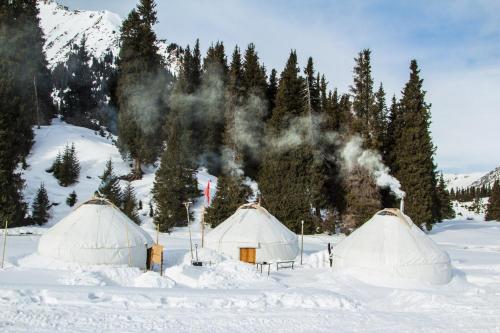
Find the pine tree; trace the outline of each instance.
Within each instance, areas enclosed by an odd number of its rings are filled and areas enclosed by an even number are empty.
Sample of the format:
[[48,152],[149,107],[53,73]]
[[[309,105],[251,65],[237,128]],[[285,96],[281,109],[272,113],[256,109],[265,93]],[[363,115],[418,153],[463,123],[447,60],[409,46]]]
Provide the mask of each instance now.
[[140,219],[138,215],[138,204],[136,199],[135,192],[129,181],[122,194],[122,199],[121,208],[124,213],[132,220],[139,225],[140,223]]
[[315,73],[313,59],[309,57],[307,65],[304,71],[306,78],[306,104],[309,136],[306,148],[312,156],[312,161],[309,167],[309,174],[310,202],[316,218],[317,226],[316,230],[320,231],[323,224],[321,213],[321,209],[332,208],[329,201],[330,189],[332,182],[331,177],[335,177],[333,167],[333,163],[327,160],[326,156],[333,151],[327,136],[322,135],[321,131],[328,131],[328,129],[316,119],[320,116],[327,118],[326,101],[326,83],[323,79],[323,85],[321,85],[320,75]]
[[119,108],[119,146],[122,152],[132,158],[134,162],[134,169],[133,174],[134,178],[142,178],[142,172],[141,167],[143,163],[152,163],[156,161],[161,151],[163,142],[162,129],[166,113],[165,96],[168,85],[168,77],[161,57],[158,53],[157,39],[153,27],[156,22],[155,2],[151,0],[141,0],[136,9],[132,10],[122,24],[121,33],[121,43],[117,92],[117,100]]
[[0,5],[0,20],[1,24],[0,35],[0,103],[1,107],[0,118],[0,186],[2,190],[0,197],[0,221],[9,220],[9,226],[14,227],[24,225],[29,222],[25,217],[27,207],[22,195],[23,181],[16,169],[20,162],[25,163],[25,158],[29,152],[33,141],[32,125],[48,123],[53,115],[54,111],[50,94],[52,89],[50,75],[43,50],[44,41],[42,31],[39,25],[37,2],[34,0],[2,1]]
[[412,59],[410,67],[410,78],[403,91],[398,111],[401,115],[401,122],[404,126],[396,130],[397,135],[394,140],[395,144],[393,155],[395,159],[393,167],[396,178],[400,181],[402,188],[406,193],[405,212],[419,225],[425,224],[429,231],[432,227],[432,223],[438,220],[439,208],[436,203],[437,199],[436,192],[436,172],[433,157],[435,150],[430,133],[430,105],[425,102],[425,92],[422,87],[423,81],[420,77],[420,72],[416,61]]
[[454,212],[451,200],[451,196],[447,189],[446,190],[446,186],[443,175],[441,172],[436,190],[436,193],[438,201],[439,211],[439,221],[446,219],[450,219],[455,217],[455,212]]
[[487,210],[486,212],[485,219],[486,221],[490,221],[494,220],[496,221],[500,221],[500,184],[498,180],[496,180],[493,185],[487,206]]
[[195,172],[191,167],[187,157],[181,149],[180,136],[179,130],[177,124],[173,121],[168,132],[167,147],[162,156],[160,168],[156,171],[154,184],[152,192],[156,207],[154,221],[159,227],[160,231],[167,232],[174,226],[181,226],[187,224],[187,217],[183,203],[198,196],[197,183],[195,176]]
[[50,217],[49,211],[50,207],[50,203],[49,201],[47,192],[43,183],[42,183],[36,194],[34,201],[32,205],[32,219],[36,224],[41,225],[46,223]]
[[244,126],[243,132],[247,135],[251,133],[251,139],[241,137],[238,141],[240,146],[238,153],[241,158],[241,162],[245,175],[252,178],[256,178],[260,165],[259,154],[254,154],[255,150],[260,148],[263,144],[262,140],[264,133],[264,120],[267,114],[266,90],[267,86],[266,75],[264,67],[260,65],[258,55],[255,49],[255,45],[251,42],[245,51],[242,67],[242,87],[243,107],[237,113],[236,127]]
[[269,76],[268,85],[266,91],[266,95],[268,103],[268,111],[266,116],[264,120],[266,121],[270,118],[273,108],[274,110],[275,104],[275,100],[278,88],[278,84],[277,71],[274,69],[272,69]]
[[238,47],[236,46],[233,52],[229,70],[226,92],[224,118],[225,118],[224,125],[224,135],[223,139],[225,147],[230,151],[231,157],[225,157],[238,165],[241,160],[241,153],[239,153],[240,148],[238,144],[236,125],[236,113],[238,109],[243,106],[243,72],[240,52]]
[[386,134],[384,142],[383,155],[382,155],[384,162],[390,169],[393,174],[396,169],[395,161],[396,159],[396,145],[397,141],[401,136],[401,132],[404,126],[401,112],[400,111],[398,103],[395,96],[393,96],[391,101],[391,105],[389,109]]
[[[300,144],[284,147],[270,145],[265,154],[259,176],[259,184],[262,195],[263,202],[270,212],[291,229],[296,232],[300,232],[301,219],[305,221],[305,232],[314,232],[314,219],[311,213],[311,179],[309,169],[312,162],[312,155],[308,144]],[[305,96],[306,90],[305,80],[299,74],[296,51],[292,51],[285,67],[281,75],[276,100],[276,105],[268,122],[268,143],[277,138],[288,130],[292,122],[307,116],[306,100]],[[306,140],[307,133],[302,139]]]
[[246,203],[251,191],[249,187],[243,184],[239,176],[233,175],[221,175],[217,181],[217,185],[216,194],[212,202],[211,206],[206,209],[205,222],[213,228],[215,227],[225,220],[235,212],[240,205]]
[[378,91],[374,94],[375,102],[373,106],[373,110],[372,114],[373,116],[371,130],[372,128],[371,138],[371,142],[370,147],[375,150],[379,152],[383,155],[384,153],[384,144],[386,141],[387,129],[388,125],[387,114],[387,108],[385,98],[385,92],[382,84],[380,84]]
[[74,45],[72,54],[70,53],[67,63],[68,78],[67,87],[62,95],[61,104],[61,110],[64,120],[69,123],[92,128],[92,120],[94,119],[97,105],[93,91],[93,86],[96,79],[92,73],[88,64],[90,60],[86,44],[86,36],[81,39],[80,45]]
[[77,201],[77,195],[75,191],[73,190],[69,195],[66,200],[66,204],[70,207],[73,207]]
[[150,201],[149,206],[149,217],[153,218],[154,216],[154,211],[152,201]]
[[80,172],[80,167],[74,144],[73,142],[71,146],[67,144],[62,154],[59,151],[57,156],[50,169],[47,170],[47,172],[52,172],[55,178],[58,179],[60,185],[65,187],[74,184],[78,180]]
[[372,148],[372,135],[373,117],[375,98],[373,91],[373,80],[371,70],[371,62],[370,64],[371,50],[365,49],[360,52],[355,60],[356,64],[354,68],[354,82],[350,89],[353,96],[353,101],[352,106],[356,117],[353,124],[355,132],[359,133],[363,139],[367,148]]
[[223,141],[224,121],[225,89],[227,79],[228,67],[223,42],[219,42],[209,47],[207,54],[203,61],[202,83],[199,92],[201,99],[197,116],[204,121],[195,121],[192,128],[193,132],[197,134],[193,137],[194,145],[201,151],[201,155],[199,159],[212,175],[219,175],[222,167],[221,162],[221,149]]
[[119,178],[114,174],[113,165],[111,159],[109,159],[106,164],[106,167],[101,177],[100,175],[101,182],[99,187],[98,192],[100,196],[105,198],[120,208],[123,198],[122,191],[119,182]]

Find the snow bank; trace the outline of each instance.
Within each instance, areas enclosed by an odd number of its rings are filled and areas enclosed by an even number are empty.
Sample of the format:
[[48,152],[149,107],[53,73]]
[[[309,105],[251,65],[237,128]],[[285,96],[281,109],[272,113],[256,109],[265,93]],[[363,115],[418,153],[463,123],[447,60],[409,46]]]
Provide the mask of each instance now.
[[258,285],[264,285],[273,284],[274,280],[258,273],[253,265],[230,259],[217,253],[217,252],[207,249],[200,249],[198,255],[198,259],[203,262],[203,266],[193,266],[191,263],[191,256],[189,252],[185,254],[180,264],[168,268],[164,271],[164,275],[183,285],[193,288],[224,289],[243,289]]
[[152,271],[148,271],[135,278],[134,283],[134,287],[151,288],[170,288],[174,287],[176,283],[171,279],[165,276],[160,276],[160,274]]
[[306,258],[305,262],[308,267],[313,268],[325,268],[330,267],[329,260],[329,254],[327,250],[316,252],[306,257]]

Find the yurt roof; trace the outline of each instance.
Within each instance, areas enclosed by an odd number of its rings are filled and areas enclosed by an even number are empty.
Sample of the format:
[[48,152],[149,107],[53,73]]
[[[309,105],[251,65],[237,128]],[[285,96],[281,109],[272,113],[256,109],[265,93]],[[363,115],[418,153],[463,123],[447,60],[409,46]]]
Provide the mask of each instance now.
[[[443,281],[449,274],[449,268],[450,258],[446,252],[440,249],[438,245],[413,223],[410,218],[397,209],[385,209],[378,212],[374,216],[336,246],[333,251],[334,258],[338,259],[343,267],[358,267],[368,269],[373,272],[377,271],[390,272],[396,275],[400,272],[407,272],[412,266],[414,278],[418,279],[420,274],[430,280]],[[441,265],[442,269],[436,269],[432,267]]]
[[58,247],[100,248],[115,248],[132,247],[147,244],[148,247],[152,245],[153,241],[150,235],[137,225],[118,208],[106,199],[98,198],[93,198],[83,203],[62,219],[48,231],[44,236],[44,246]]
[[291,231],[278,220],[263,207],[260,204],[252,203],[241,205],[235,213],[211,231],[207,236],[207,242],[223,242],[248,243],[250,247],[253,243],[256,247],[260,243],[273,244],[271,243],[282,244],[287,243],[297,240],[296,234]]

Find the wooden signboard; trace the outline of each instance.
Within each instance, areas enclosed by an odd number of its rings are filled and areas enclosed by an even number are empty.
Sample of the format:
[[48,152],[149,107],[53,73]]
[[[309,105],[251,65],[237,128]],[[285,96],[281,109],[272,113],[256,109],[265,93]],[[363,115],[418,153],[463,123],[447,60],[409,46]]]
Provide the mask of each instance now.
[[155,264],[160,265],[160,274],[164,273],[163,272],[163,253],[164,247],[161,245],[157,244],[153,244],[153,246],[149,252],[149,265],[151,270]]

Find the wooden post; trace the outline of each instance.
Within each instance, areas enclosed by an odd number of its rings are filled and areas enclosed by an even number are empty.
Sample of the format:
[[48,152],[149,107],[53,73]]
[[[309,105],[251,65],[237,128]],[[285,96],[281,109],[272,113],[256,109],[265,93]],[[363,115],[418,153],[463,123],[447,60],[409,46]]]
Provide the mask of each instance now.
[[163,274],[163,250],[161,254],[160,270],[160,276],[164,275]]
[[157,230],[156,237],[156,243],[159,244],[159,222],[157,225],[156,232]]
[[300,263],[302,266],[303,262],[303,248],[304,232],[304,222],[302,219],[301,224],[301,248]]
[[6,219],[5,221],[4,238],[3,251],[2,258],[2,262],[1,267],[3,270],[5,257],[6,249],[7,231],[8,225],[8,219]]
[[193,260],[194,259],[193,254],[193,248],[191,231],[190,222],[189,211],[189,207],[192,202],[188,201],[186,202],[184,202],[184,204],[186,208],[187,216],[188,230],[189,234],[190,246],[191,260]]
[[201,225],[201,246],[203,249],[204,245],[204,232],[205,226],[204,221],[205,211],[205,207],[204,205],[202,210]]

